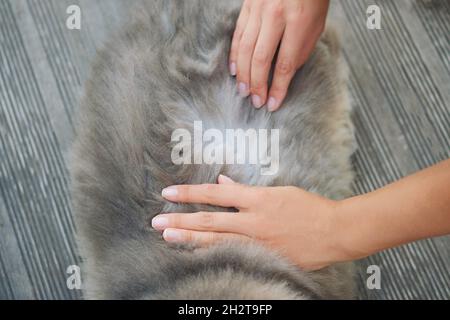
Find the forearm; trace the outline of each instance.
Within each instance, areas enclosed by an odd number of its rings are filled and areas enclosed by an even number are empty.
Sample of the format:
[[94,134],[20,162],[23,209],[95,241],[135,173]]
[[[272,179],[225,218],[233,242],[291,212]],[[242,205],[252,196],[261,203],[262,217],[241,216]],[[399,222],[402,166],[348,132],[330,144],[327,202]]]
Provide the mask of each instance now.
[[448,234],[450,234],[450,159],[370,193],[347,199],[338,204],[338,210],[343,230],[340,230],[340,242],[347,254],[351,255],[353,259],[361,258],[385,249],[420,239]]

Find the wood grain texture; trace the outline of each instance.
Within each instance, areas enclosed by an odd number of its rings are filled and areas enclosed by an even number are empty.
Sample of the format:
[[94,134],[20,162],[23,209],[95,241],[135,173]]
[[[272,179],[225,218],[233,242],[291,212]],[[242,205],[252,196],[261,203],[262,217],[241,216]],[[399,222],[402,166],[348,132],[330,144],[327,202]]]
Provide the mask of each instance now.
[[[115,0],[0,0],[0,299],[76,299],[81,297],[80,291],[67,289],[67,266],[80,263],[76,248],[71,210],[67,163],[74,130],[73,117],[93,55],[111,30],[120,25],[133,1]],[[450,157],[450,2],[445,0],[426,1],[406,0],[390,1],[343,0],[332,2],[330,18],[341,31],[344,57],[348,65],[350,76],[349,86],[354,106],[354,118],[359,148],[354,158],[357,180],[354,187],[355,195],[368,192],[418,170]],[[450,237],[442,237],[422,241],[390,250],[361,261],[358,279],[360,299],[450,299]],[[82,11],[82,30],[66,29],[66,8],[73,3],[79,5]],[[374,3],[380,6],[382,15],[381,30],[367,30],[366,25],[366,7]],[[379,265],[382,273],[381,290],[368,290],[365,285],[367,277],[366,268],[372,264]]]

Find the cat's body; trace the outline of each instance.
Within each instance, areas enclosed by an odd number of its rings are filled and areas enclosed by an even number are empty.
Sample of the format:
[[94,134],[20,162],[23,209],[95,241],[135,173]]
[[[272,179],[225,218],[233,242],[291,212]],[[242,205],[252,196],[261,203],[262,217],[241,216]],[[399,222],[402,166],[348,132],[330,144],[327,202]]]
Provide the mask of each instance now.
[[[313,273],[301,271],[274,253],[253,244],[226,243],[202,249],[169,246],[150,225],[151,218],[162,212],[193,212],[212,208],[207,206],[174,204],[163,200],[160,193],[163,188],[175,184],[215,183],[219,173],[223,173],[242,183],[257,185],[295,185],[334,199],[348,197],[353,176],[350,161],[354,143],[344,73],[341,69],[337,42],[333,33],[326,32],[306,65],[296,74],[282,109],[274,113],[254,109],[249,100],[238,97],[235,80],[227,73],[227,58],[231,36],[240,7],[239,1],[149,1],[140,8],[123,31],[114,38],[98,53],[80,110],[72,170],[74,207],[82,254],[86,261],[84,284],[88,298],[125,299],[183,298],[189,299],[222,298],[238,299],[352,298],[352,274],[350,265],[338,265]],[[194,121],[202,121],[205,128],[228,129],[271,128],[280,129],[280,168],[275,176],[262,176],[257,165],[174,165],[171,159],[171,133],[178,128],[192,129]]]

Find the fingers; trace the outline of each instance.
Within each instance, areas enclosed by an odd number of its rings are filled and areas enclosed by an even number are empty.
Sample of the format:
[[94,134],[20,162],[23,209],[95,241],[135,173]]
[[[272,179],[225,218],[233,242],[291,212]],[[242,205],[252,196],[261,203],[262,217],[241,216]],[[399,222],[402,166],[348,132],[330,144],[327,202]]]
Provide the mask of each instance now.
[[245,236],[228,233],[205,232],[185,230],[175,229],[166,229],[163,233],[163,237],[165,241],[172,243],[191,243],[196,244],[202,246],[210,245],[218,242],[227,241],[250,241],[250,238]]
[[237,76],[238,90],[241,97],[247,97],[250,93],[250,82],[251,62],[257,39],[259,34],[261,23],[260,11],[259,6],[253,6],[250,13],[249,19],[242,36],[239,44],[237,62]]
[[239,45],[246,26],[248,22],[250,10],[249,1],[245,1],[240,12],[236,25],[231,44],[229,60],[229,67],[231,76],[236,76],[237,70],[237,64],[236,66],[237,61]]
[[164,230],[170,228],[181,229],[185,229],[197,231],[210,231],[236,233],[246,233],[245,230],[249,223],[249,216],[230,212],[198,212],[189,214],[181,213],[172,213],[157,215],[152,221],[152,227],[157,230]]
[[246,208],[254,203],[257,196],[257,188],[254,188],[235,183],[236,184],[213,184],[191,185],[181,185],[168,187],[162,191],[162,196],[168,200],[174,202],[207,204],[224,207],[232,207],[240,209]]
[[[286,96],[289,85],[298,68],[302,66],[311,52],[323,29],[328,9],[329,0],[315,1],[258,1],[246,0],[242,8],[233,37],[230,54],[230,73],[237,76],[238,91],[243,98],[251,94],[252,102],[255,107],[259,108],[266,104],[269,111],[276,111],[281,105]],[[276,62],[272,84],[268,95],[268,81],[272,64],[277,48],[281,42],[279,54]]]
[[252,95],[252,102],[255,108],[259,108],[265,104],[267,99],[268,83],[269,74],[275,53],[284,31],[284,21],[281,17],[283,13],[283,10],[276,7],[272,10],[268,10],[262,20],[263,21],[257,42],[254,51],[251,62],[250,87],[250,91]]

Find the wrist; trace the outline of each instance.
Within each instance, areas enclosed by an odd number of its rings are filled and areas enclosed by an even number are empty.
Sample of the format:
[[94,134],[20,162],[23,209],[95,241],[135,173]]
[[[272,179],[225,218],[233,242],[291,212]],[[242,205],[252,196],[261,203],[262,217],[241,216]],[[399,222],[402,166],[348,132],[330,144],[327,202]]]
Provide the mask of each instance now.
[[358,209],[361,200],[359,195],[348,199],[336,201],[335,206],[335,221],[334,225],[335,231],[335,238],[333,239],[335,244],[335,250],[337,253],[337,262],[342,262],[356,260],[369,256],[377,251],[374,247],[371,240],[374,234],[372,228],[374,225],[369,218],[365,216],[363,210]]

